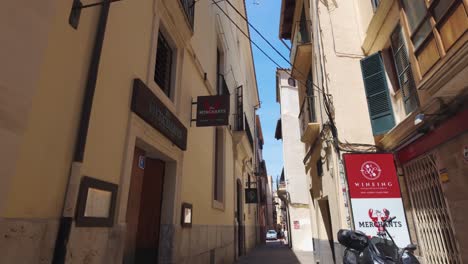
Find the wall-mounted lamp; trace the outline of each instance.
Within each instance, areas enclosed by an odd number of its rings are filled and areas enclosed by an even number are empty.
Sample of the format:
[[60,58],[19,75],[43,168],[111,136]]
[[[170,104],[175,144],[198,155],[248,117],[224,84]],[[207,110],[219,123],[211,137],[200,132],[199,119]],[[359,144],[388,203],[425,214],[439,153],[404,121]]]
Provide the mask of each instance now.
[[444,114],[428,114],[420,113],[415,116],[414,124],[415,126],[418,125],[424,121],[427,116],[441,116]]
[[415,127],[417,125],[418,125],[424,121],[425,115],[426,114],[420,113],[417,115],[416,116],[414,122]]

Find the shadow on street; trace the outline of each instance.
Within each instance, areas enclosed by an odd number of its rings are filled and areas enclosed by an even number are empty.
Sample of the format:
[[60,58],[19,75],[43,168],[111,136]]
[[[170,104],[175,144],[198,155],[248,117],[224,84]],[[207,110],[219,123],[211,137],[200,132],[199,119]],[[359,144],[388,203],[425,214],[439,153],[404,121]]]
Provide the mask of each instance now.
[[235,263],[240,264],[254,264],[259,263],[266,264],[264,263],[273,264],[291,264],[312,263],[313,259],[312,252],[301,252],[297,253],[297,254],[290,249],[279,240],[275,240],[273,241],[267,241],[266,244],[259,246],[251,251],[245,256],[242,257]]

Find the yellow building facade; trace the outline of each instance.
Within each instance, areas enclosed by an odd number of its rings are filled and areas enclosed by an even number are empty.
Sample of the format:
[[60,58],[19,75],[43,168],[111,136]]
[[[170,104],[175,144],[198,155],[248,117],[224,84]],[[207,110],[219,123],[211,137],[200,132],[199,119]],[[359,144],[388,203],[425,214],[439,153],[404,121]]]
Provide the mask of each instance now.
[[[0,12],[2,38],[0,86],[0,155],[2,163],[0,171],[0,263],[127,263],[147,258],[159,259],[159,263],[229,263],[255,245],[259,239],[255,205],[245,204],[244,190],[249,177],[254,178],[255,165],[254,151],[255,111],[259,101],[250,43],[228,18],[226,13],[248,33],[247,27],[233,9],[224,3],[164,0],[124,1],[88,7],[89,1],[64,1],[47,0],[40,3],[17,1],[6,3]],[[195,122],[197,96],[217,95],[221,93],[229,94],[230,112],[228,125],[216,127],[196,127]],[[242,0],[234,5],[246,17],[245,5]],[[182,214],[188,217],[190,225],[181,225]],[[191,211],[184,212],[183,205],[188,205]]]

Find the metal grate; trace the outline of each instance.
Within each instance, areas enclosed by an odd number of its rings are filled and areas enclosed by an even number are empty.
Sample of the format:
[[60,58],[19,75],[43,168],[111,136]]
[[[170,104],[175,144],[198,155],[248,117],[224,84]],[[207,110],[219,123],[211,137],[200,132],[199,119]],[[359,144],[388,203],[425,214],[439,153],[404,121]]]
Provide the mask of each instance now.
[[429,153],[406,164],[404,167],[411,202],[413,207],[413,212],[417,232],[423,256],[426,264],[462,263],[454,235],[453,227],[450,219],[448,207],[446,203],[439,178],[438,165],[438,160],[435,153]]
[[244,121],[243,102],[243,86],[240,86],[236,88],[236,104],[235,123],[235,131],[243,131],[244,129]]
[[172,60],[173,52],[169,44],[166,39],[161,32],[159,32],[158,39],[158,43],[156,57],[155,73],[154,78],[155,81],[168,97],[170,97],[171,84],[172,66],[173,61]]

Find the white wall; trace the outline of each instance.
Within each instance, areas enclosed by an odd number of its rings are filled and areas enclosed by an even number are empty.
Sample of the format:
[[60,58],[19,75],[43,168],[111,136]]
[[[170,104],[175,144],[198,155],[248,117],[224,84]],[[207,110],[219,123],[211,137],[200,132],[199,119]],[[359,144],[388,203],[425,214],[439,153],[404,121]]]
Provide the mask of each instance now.
[[[309,189],[310,185],[302,162],[304,153],[304,144],[300,141],[299,112],[299,103],[298,88],[288,85],[289,75],[283,71],[279,71],[280,78],[279,81],[282,128],[283,148],[284,172],[287,192],[289,193],[289,215],[291,226],[291,237],[293,250],[302,251],[312,251],[312,237],[309,207],[310,195]],[[294,221],[299,221],[299,228],[295,230]]]

